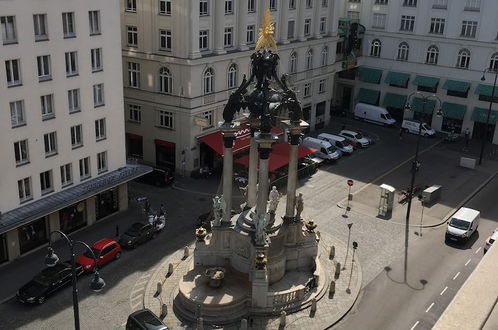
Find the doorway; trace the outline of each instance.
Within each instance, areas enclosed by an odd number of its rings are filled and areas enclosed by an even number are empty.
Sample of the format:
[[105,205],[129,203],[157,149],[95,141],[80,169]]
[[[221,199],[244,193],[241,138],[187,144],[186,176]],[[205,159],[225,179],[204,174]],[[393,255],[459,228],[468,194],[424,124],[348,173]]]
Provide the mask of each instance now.
[[347,114],[349,114],[351,109],[351,105],[352,93],[353,90],[352,87],[348,86],[343,86],[342,91],[342,100],[341,104],[343,112],[344,112]]
[[473,139],[483,139],[487,128],[486,142],[492,142],[495,129],[495,125],[491,125],[491,124],[487,125],[484,123],[478,122],[474,122],[474,124],[472,136]]

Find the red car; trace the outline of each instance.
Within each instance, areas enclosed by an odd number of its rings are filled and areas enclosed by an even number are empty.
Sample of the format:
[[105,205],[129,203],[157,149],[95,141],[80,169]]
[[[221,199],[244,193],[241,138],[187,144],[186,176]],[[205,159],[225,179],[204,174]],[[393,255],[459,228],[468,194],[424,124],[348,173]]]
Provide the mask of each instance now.
[[[122,248],[119,243],[114,240],[107,238],[102,239],[93,244],[92,249],[97,259],[97,265],[101,267],[106,264],[112,260],[120,258],[122,252]],[[77,258],[76,262],[82,266],[85,272],[89,272],[93,271],[94,267],[94,260],[92,254],[88,251],[81,255]]]

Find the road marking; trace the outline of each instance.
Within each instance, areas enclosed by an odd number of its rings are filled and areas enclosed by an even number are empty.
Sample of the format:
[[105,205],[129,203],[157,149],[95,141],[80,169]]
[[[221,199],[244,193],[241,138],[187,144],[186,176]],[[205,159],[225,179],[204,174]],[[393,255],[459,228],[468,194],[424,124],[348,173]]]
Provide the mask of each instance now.
[[476,250],[475,254],[476,254],[480,251],[481,247],[480,247]]
[[141,278],[145,278],[143,279],[150,277],[151,275],[151,273],[147,273],[149,274],[142,275]]
[[142,288],[138,289],[137,289],[131,292],[132,297],[133,296],[137,293],[141,292],[145,290],[145,287]]
[[470,263],[471,259],[470,259],[465,263],[465,267],[466,266]]
[[419,321],[418,321],[409,329],[411,330],[415,329],[415,328],[419,323]]
[[446,290],[448,289],[447,285],[442,291],[440,294],[441,295],[443,295]]
[[142,306],[142,302],[138,302],[138,303],[132,306],[132,310],[136,310],[137,308]]
[[143,294],[139,294],[141,295],[137,295],[135,296],[130,298],[130,301],[133,301],[137,299],[138,298],[143,298]]
[[454,281],[460,274],[460,272],[458,272],[453,278]]
[[425,313],[426,311],[426,313],[430,311],[430,310],[434,305],[435,303],[434,302],[426,309]]
[[137,281],[135,284],[135,286],[140,285],[144,285],[149,282],[147,281],[149,280],[144,279],[143,281]]

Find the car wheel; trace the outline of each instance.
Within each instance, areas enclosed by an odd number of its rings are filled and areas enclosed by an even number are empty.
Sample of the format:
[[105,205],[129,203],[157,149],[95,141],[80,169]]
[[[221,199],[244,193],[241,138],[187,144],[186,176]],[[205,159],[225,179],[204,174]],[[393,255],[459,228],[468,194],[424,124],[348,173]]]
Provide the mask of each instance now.
[[121,252],[117,252],[114,258],[117,260],[118,259],[121,257]]
[[45,297],[43,296],[39,298],[38,299],[38,304],[40,304],[40,305],[44,303],[45,299]]

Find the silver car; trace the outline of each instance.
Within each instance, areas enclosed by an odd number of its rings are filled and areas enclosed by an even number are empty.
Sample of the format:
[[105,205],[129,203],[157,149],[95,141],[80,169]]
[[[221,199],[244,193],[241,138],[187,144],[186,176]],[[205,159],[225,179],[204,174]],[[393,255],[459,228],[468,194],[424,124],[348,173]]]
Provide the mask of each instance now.
[[369,145],[369,141],[360,133],[354,131],[348,130],[340,130],[342,131],[338,134],[341,136],[345,138],[350,141],[355,142],[356,146],[364,148],[368,146]]

